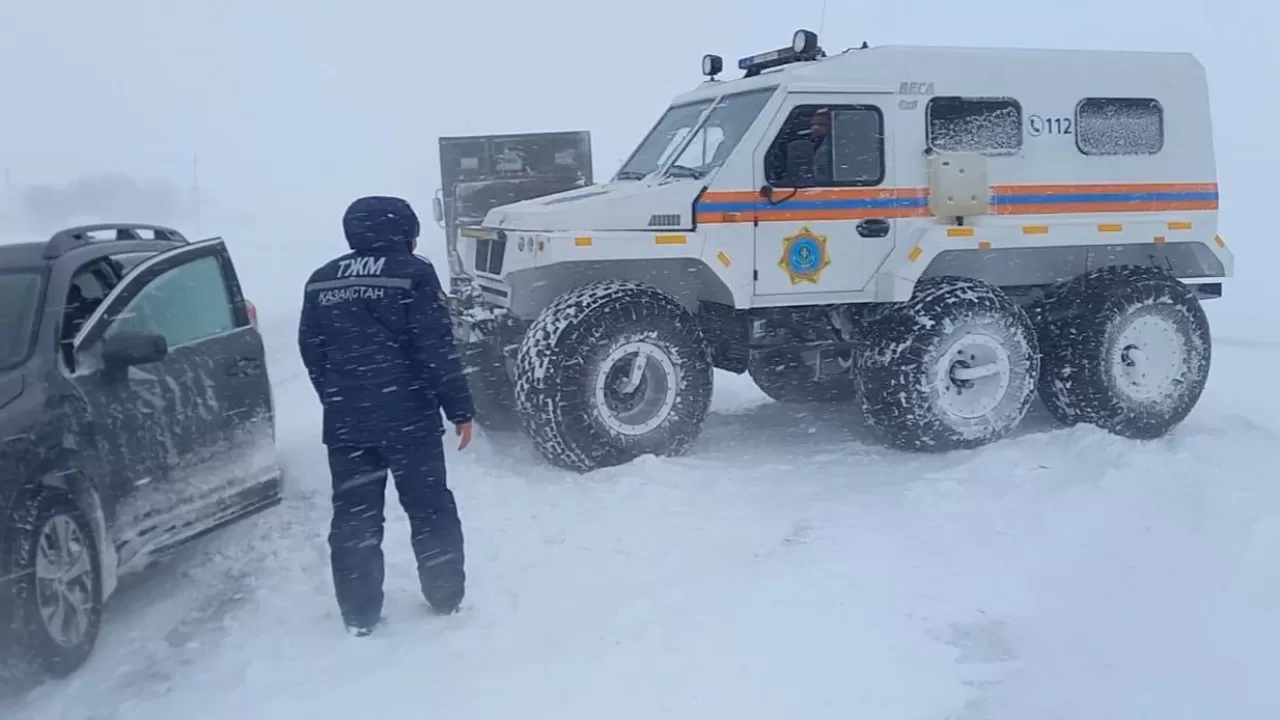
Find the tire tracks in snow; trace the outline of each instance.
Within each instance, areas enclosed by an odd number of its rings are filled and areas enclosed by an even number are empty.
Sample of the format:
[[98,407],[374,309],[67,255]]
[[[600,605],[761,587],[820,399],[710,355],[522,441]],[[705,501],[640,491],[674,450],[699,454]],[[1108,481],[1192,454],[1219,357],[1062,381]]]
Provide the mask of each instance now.
[[[285,504],[206,547],[211,558],[176,585],[224,584],[229,591],[179,597],[172,621],[141,627],[136,642],[116,633],[86,672],[16,714],[25,720],[82,719],[85,707],[119,706],[96,720],[146,720],[184,715],[221,720],[264,712],[321,720],[375,695],[391,720],[421,715],[411,698],[429,694],[440,716],[534,716],[543,709],[567,720],[609,712],[615,717],[798,714],[819,717],[853,706],[866,717],[901,717],[908,705],[927,716],[961,720],[1045,716],[1079,699],[1097,670],[1122,659],[1127,676],[1148,682],[1157,677],[1136,664],[1142,648],[1176,617],[1219,601],[1186,585],[1198,576],[1231,588],[1231,558],[1259,560],[1275,495],[1263,494],[1263,478],[1233,476],[1275,467],[1275,438],[1261,416],[1230,411],[1242,390],[1223,388],[1169,438],[1147,443],[1122,441],[1090,428],[1057,429],[1032,415],[1016,437],[976,451],[927,456],[891,452],[860,434],[848,409],[761,404],[712,414],[704,437],[686,458],[651,458],[581,476],[550,470],[521,436],[480,434],[473,451],[449,451],[450,475],[468,536],[469,608],[456,618],[430,619],[422,611],[401,512],[391,499],[386,538],[390,624],[375,644],[353,645],[340,633],[327,573],[328,476],[309,389],[300,374],[280,380],[281,453],[290,477]],[[1271,587],[1256,573],[1247,578],[1258,593]],[[170,605],[163,601],[132,611],[139,616]],[[1240,632],[1219,618],[1204,625]],[[1174,610],[1152,612],[1161,599]]]

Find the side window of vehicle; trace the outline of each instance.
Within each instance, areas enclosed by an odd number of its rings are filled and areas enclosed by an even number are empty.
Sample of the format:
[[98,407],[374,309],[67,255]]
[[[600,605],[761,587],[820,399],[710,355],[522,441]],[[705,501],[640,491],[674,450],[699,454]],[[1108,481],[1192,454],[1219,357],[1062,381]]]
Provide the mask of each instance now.
[[967,152],[989,154],[1011,154],[1021,149],[1023,142],[1023,116],[1020,104],[1012,98],[974,98],[947,96],[931,98],[926,107],[927,147],[940,152]]
[[150,252],[131,252],[129,253],[120,253],[111,255],[111,259],[117,264],[121,276],[125,275],[141,262],[153,256],[156,253]]
[[110,335],[123,331],[154,333],[163,335],[171,348],[227,332],[236,328],[235,315],[221,265],[217,257],[204,257],[171,269],[150,282],[130,301],[112,323],[106,334]]
[[1162,150],[1164,142],[1163,108],[1157,100],[1146,98],[1084,98],[1076,107],[1076,144],[1082,154],[1098,156],[1133,155],[1154,155]]
[[883,114],[878,107],[870,105],[802,105],[794,108],[765,155],[765,179],[770,185],[778,187],[867,187],[882,184],[885,173]]
[[63,362],[69,367],[73,367],[72,342],[82,327],[110,292],[113,287],[113,278],[102,260],[95,260],[77,269],[72,277],[67,295],[64,300],[59,342]]

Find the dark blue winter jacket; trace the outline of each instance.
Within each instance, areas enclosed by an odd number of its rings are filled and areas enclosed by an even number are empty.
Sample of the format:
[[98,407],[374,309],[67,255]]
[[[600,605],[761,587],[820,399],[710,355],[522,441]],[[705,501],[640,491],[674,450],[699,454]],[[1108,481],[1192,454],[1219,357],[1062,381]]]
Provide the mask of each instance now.
[[397,198],[369,197],[355,201],[344,216],[344,230],[352,252],[330,261],[312,274],[306,286],[298,340],[302,358],[324,408],[323,441],[330,446],[413,445],[443,432],[440,409],[453,424],[472,420],[473,405],[453,335],[447,300],[433,265],[412,253],[420,224],[409,203]]

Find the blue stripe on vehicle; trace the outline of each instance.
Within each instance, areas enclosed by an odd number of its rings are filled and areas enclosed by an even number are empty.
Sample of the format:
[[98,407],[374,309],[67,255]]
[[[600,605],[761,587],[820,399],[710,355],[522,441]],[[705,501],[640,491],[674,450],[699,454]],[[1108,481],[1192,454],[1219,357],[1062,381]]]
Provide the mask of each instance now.
[[[914,208],[927,207],[928,197],[908,197],[872,198],[793,199],[771,204],[763,200],[756,202],[701,202],[698,206],[698,212],[714,213],[719,212],[728,213],[775,209],[788,211]],[[1038,205],[1099,203],[1112,204],[1135,204],[1159,202],[1179,202],[1218,201],[1219,194],[1214,192],[1156,193],[1100,193],[992,194],[989,201],[995,205]]]

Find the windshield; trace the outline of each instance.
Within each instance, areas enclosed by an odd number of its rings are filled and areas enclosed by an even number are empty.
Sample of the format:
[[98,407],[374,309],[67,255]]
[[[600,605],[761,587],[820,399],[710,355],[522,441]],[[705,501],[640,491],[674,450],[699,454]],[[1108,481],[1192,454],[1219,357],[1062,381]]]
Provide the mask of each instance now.
[[0,369],[9,369],[25,359],[31,343],[31,334],[34,327],[41,286],[41,276],[33,272],[0,273]]
[[[619,180],[640,180],[663,166],[675,152],[681,153],[672,165],[671,174],[700,178],[721,166],[754,122],[777,88],[772,87],[719,97],[715,99],[671,107],[660,119],[615,177]],[[697,124],[708,107],[712,108],[701,128]]]

